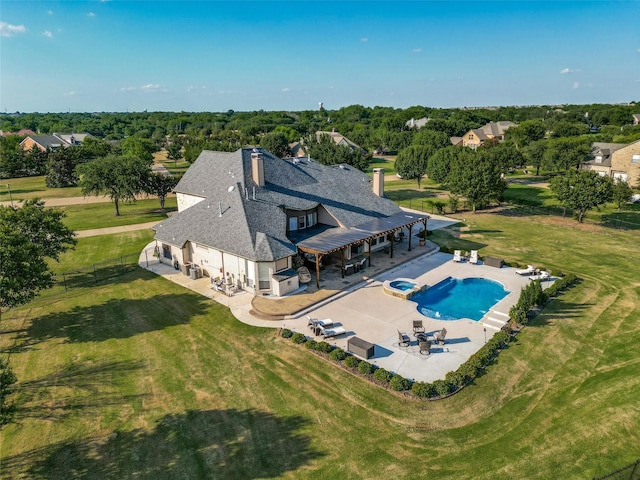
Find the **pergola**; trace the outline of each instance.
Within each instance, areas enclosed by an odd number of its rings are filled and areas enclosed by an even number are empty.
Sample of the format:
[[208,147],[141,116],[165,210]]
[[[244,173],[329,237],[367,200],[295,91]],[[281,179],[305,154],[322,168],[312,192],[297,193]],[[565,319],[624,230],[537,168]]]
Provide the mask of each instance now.
[[[371,267],[371,242],[375,238],[392,233],[407,227],[409,231],[408,242],[408,251],[412,250],[412,229],[417,223],[422,223],[425,231],[427,230],[427,221],[430,217],[425,214],[419,214],[400,212],[387,217],[376,218],[352,228],[332,227],[295,242],[298,249],[305,253],[315,255],[316,275],[316,285],[320,289],[320,264],[322,257],[337,251],[341,251],[342,273],[344,277],[345,263],[345,251],[352,246],[362,244],[366,242],[368,246],[367,259]],[[393,258],[395,235],[391,235],[390,257]]]

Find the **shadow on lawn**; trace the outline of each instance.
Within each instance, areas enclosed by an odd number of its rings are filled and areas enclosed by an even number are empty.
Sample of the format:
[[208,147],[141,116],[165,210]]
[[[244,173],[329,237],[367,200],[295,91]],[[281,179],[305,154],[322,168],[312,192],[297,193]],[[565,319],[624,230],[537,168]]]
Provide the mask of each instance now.
[[39,378],[19,383],[16,388],[19,395],[16,414],[16,419],[19,423],[22,419],[33,418],[58,421],[70,416],[98,416],[100,409],[110,406],[121,406],[141,402],[144,395],[122,395],[120,387],[125,387],[132,383],[131,375],[145,367],[145,361],[109,361],[96,364],[88,359],[82,363],[70,363],[61,370]]
[[310,438],[298,432],[311,422],[300,416],[280,417],[268,412],[230,409],[222,410],[189,411],[185,413],[165,416],[151,429],[117,430],[107,437],[93,437],[49,445],[4,459],[3,472],[10,473],[15,478],[22,476],[34,479],[55,478],[73,479],[170,478],[224,478],[245,479],[277,477],[300,468],[325,455],[311,448]]
[[[15,348],[20,348],[21,341],[36,343],[51,338],[64,338],[68,342],[93,342],[116,338],[127,338],[142,333],[159,330],[172,326],[189,323],[190,316],[203,314],[210,305],[209,298],[194,294],[168,294],[142,299],[112,299],[100,305],[78,306],[63,312],[58,312],[35,318],[22,334],[18,333],[15,343]],[[188,303],[184,302],[188,295]],[[188,304],[188,310],[183,307]]]

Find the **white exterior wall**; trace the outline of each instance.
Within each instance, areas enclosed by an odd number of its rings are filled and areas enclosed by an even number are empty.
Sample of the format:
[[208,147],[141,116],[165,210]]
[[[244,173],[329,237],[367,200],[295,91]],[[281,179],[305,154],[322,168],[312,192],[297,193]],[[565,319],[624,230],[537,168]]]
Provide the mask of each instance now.
[[180,212],[204,200],[204,197],[200,197],[186,194],[182,193],[176,193],[178,212]]
[[279,282],[272,278],[272,290],[274,295],[278,296],[282,296],[295,290],[299,288],[299,278],[296,274],[296,276],[290,278]]

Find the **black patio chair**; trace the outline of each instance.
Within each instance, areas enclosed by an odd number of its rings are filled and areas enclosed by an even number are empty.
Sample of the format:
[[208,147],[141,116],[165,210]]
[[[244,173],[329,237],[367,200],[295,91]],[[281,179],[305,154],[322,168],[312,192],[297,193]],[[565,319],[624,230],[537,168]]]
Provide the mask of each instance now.
[[410,337],[406,334],[401,332],[398,330],[399,345],[402,346],[408,347],[410,345],[411,341]]
[[422,320],[414,320],[413,323],[413,330],[414,334],[423,333],[425,332],[425,328]]
[[420,340],[419,343],[419,348],[420,354],[424,354],[428,355],[430,354],[431,346],[431,342],[427,340]]

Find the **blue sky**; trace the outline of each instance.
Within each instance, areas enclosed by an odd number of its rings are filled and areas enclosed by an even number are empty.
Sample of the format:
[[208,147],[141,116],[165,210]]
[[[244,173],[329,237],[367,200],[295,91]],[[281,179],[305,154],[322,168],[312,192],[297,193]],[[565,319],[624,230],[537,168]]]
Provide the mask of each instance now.
[[463,2],[309,1],[198,1],[60,0],[56,1],[0,0],[0,108],[3,112],[184,111],[313,110],[321,101],[328,110],[354,104],[403,108],[415,105],[436,107],[640,102],[640,1],[467,1]]

